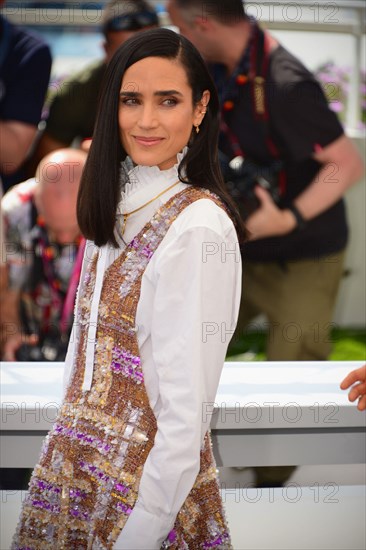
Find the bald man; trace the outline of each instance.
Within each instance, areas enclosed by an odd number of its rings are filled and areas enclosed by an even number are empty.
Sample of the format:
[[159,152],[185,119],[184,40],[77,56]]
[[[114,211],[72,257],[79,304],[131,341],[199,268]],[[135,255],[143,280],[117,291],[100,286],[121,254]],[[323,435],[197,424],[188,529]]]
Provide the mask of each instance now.
[[5,194],[1,202],[5,226],[2,259],[7,268],[8,286],[1,296],[1,325],[2,359],[9,361],[21,360],[36,361],[62,361],[65,355],[72,319],[74,297],[80,273],[82,249],[84,243],[77,224],[76,209],[77,196],[81,177],[87,153],[76,149],[67,148],[57,150],[46,156],[40,163],[35,177],[14,187]]

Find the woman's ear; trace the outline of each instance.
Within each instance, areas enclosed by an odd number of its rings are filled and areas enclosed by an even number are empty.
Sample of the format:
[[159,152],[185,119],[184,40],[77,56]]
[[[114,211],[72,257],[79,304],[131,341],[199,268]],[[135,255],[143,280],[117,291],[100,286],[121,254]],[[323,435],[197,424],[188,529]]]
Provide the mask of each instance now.
[[209,90],[205,90],[202,95],[202,96],[197,105],[195,111],[195,120],[194,125],[196,126],[201,124],[207,111],[208,104],[210,99],[210,94]]
[[200,101],[201,104],[204,109],[207,109],[208,104],[210,100],[210,94],[209,90],[205,90],[202,95],[202,97]]

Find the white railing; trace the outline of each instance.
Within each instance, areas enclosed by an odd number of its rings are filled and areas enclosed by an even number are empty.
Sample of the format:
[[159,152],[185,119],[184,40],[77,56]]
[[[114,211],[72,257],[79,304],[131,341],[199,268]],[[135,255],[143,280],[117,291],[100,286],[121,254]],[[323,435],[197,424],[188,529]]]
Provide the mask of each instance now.
[[[339,389],[339,384],[348,372],[362,365],[360,361],[343,362],[226,362],[223,371],[215,403],[202,403],[202,417],[207,418],[212,413],[211,427],[213,436],[213,447],[217,465],[227,467],[286,465],[344,464],[364,464],[366,457],[365,434],[365,414],[357,410],[356,406],[348,401],[347,393]],[[43,438],[54,422],[61,402],[63,363],[1,363],[0,370],[2,384],[0,440],[0,467],[33,467],[37,460]]]

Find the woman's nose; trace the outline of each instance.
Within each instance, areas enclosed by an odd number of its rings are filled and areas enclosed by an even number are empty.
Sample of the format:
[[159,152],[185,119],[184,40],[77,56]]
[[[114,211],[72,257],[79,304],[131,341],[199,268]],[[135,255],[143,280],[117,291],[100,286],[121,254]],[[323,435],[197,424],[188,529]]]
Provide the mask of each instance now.
[[148,105],[144,104],[140,112],[139,126],[142,128],[149,128],[156,127],[158,123],[157,114],[156,110],[153,105]]

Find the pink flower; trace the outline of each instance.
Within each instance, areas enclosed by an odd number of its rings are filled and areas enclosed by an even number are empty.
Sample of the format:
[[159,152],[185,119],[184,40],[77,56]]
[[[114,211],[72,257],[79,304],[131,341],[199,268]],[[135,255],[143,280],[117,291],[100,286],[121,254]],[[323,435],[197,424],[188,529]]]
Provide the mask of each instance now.
[[329,106],[334,112],[338,113],[342,111],[344,107],[344,105],[339,101],[331,101],[329,105]]

